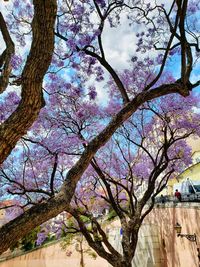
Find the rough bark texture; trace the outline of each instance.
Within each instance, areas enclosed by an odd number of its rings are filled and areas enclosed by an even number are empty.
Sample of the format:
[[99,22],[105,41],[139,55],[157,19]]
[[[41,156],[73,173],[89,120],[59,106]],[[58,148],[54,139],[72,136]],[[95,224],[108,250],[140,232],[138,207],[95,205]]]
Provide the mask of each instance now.
[[128,260],[130,261],[123,260],[119,260],[119,258],[117,261],[113,261],[109,263],[114,267],[132,267],[132,261]]
[[130,262],[117,262],[115,266],[114,264],[113,267],[132,267],[132,263]]
[[15,219],[1,227],[0,232],[1,232],[0,237],[1,242],[0,245],[0,254],[5,251],[9,248],[11,244],[15,244],[18,240],[30,232],[30,230],[35,228],[36,226],[41,224],[51,218],[56,216],[56,215],[64,210],[66,205],[62,198],[59,196],[49,200],[48,202],[41,203],[33,207]]
[[32,23],[32,29],[33,35],[32,44],[29,55],[27,59],[25,67],[22,74],[22,89],[21,100],[18,107],[4,123],[0,125],[0,164],[4,161],[16,144],[19,139],[24,135],[36,119],[40,110],[44,104],[42,93],[42,86],[43,78],[50,64],[52,57],[54,46],[54,27],[57,8],[56,4],[56,0],[34,0],[34,17]]
[[61,190],[59,194],[53,198],[50,199],[46,202],[37,205],[31,208],[23,214],[12,221],[3,226],[0,230],[0,254],[9,248],[13,244],[18,240],[23,237],[29,232],[37,226],[54,217],[63,211],[68,209],[70,202],[72,198],[78,181],[81,177],[83,173],[90,163],[97,150],[106,143],[118,127],[134,113],[138,108],[142,104],[147,101],[166,94],[181,92],[181,85],[176,83],[174,84],[162,86],[140,94],[133,100],[124,107],[113,119],[110,123],[97,137],[92,140],[86,148],[85,151],[78,161],[74,166],[68,173],[65,181]]
[[6,47],[0,57],[0,68],[2,69],[0,75],[0,93],[1,93],[5,90],[8,85],[9,81],[9,77],[11,73],[11,59],[15,49],[14,48],[14,44],[11,38],[5,21],[3,16],[1,12],[0,13],[0,28]]

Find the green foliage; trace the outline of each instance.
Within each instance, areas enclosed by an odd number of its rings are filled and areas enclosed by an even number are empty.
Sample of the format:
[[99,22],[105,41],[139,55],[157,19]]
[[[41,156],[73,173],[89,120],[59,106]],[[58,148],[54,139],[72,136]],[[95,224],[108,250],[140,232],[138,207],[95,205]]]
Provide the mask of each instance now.
[[71,244],[73,243],[74,235],[75,234],[69,233],[68,232],[62,240],[61,244],[61,248],[64,250]]
[[24,237],[21,241],[21,249],[25,251],[28,251],[32,249],[36,246],[37,235],[40,231],[40,227],[37,227]]
[[45,244],[51,242],[51,241],[56,240],[56,239],[55,235],[49,234],[48,234],[43,244]]
[[88,216],[81,215],[80,218],[82,221],[82,222],[87,223],[89,223],[91,221],[90,218],[86,217]]
[[89,256],[95,260],[96,260],[97,256],[97,254],[89,248],[90,249],[85,250],[84,253],[85,253]]
[[40,227],[38,227],[36,228],[30,232],[24,237],[19,241],[15,243],[11,248],[10,246],[10,250],[13,251],[18,248],[19,248],[24,251],[28,251],[32,249],[36,246],[37,235],[40,231]]
[[108,214],[107,219],[107,221],[111,221],[117,216],[116,212],[112,209]]
[[12,252],[16,249],[20,247],[20,241],[17,241],[17,242],[13,244],[10,248],[10,249]]
[[97,254],[90,248],[83,248],[83,242],[84,238],[82,234],[77,234],[67,233],[65,237],[63,238],[61,243],[61,247],[63,250],[67,250],[68,246],[71,245],[75,245],[75,250],[81,254],[86,254],[92,258],[96,260],[97,256]]

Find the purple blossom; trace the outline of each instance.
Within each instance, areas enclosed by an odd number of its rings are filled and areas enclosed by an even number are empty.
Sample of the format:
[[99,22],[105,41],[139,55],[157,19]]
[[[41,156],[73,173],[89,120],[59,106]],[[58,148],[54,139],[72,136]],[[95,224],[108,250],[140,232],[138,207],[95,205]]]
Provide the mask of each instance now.
[[79,45],[82,47],[89,45],[90,45],[91,41],[92,41],[92,37],[88,35],[83,35],[85,36],[81,36],[83,37],[79,39]]
[[102,8],[103,8],[107,5],[106,4],[105,0],[96,0],[96,3]]
[[79,110],[77,113],[77,115],[79,118],[83,118],[84,116],[84,111],[83,110]]
[[69,28],[72,32],[76,34],[77,33],[81,30],[81,26],[76,24],[71,24],[69,27]]
[[149,9],[151,4],[149,3],[147,3],[147,9]]
[[39,246],[43,244],[46,239],[46,233],[45,232],[41,232],[37,234],[37,241],[36,242],[37,246]]
[[79,17],[83,15],[84,11],[84,6],[79,4],[78,6],[77,4],[73,11],[73,14]]
[[90,87],[90,90],[88,94],[90,99],[90,100],[94,100],[96,98],[97,94],[96,89],[94,87]]
[[98,37],[101,33],[102,32],[98,29],[96,30],[95,30],[93,35],[94,37]]
[[162,64],[163,60],[163,55],[161,54],[160,53],[156,59],[156,61],[158,64]]
[[22,57],[19,55],[13,55],[11,60],[11,64],[12,66],[15,70],[19,68],[22,64],[23,60],[22,62]]
[[67,83],[66,82],[65,87],[67,90],[72,88],[72,84],[71,83]]
[[16,0],[13,2],[13,6],[16,8],[19,8],[19,4],[20,6],[19,1],[20,0]]
[[132,62],[136,62],[138,59],[138,57],[137,56],[133,56],[131,59]]
[[68,39],[67,41],[67,45],[70,49],[75,50],[76,48],[76,43],[74,39]]

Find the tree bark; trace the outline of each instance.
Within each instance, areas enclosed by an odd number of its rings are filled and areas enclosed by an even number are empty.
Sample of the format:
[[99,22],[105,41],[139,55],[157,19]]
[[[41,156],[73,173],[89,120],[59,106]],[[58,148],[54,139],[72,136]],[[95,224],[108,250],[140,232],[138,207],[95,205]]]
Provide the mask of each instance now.
[[42,84],[44,76],[51,62],[54,46],[54,27],[57,8],[56,0],[34,0],[34,15],[32,23],[32,33],[33,33],[31,49],[22,74],[22,87],[21,100],[17,108],[4,123],[0,124],[0,165],[5,160],[15,146],[17,142],[28,130],[36,119],[44,103],[42,91]]
[[115,267],[132,267],[132,263],[129,261],[122,261],[120,262],[115,262],[117,263],[114,262],[112,266]]
[[80,267],[85,267],[84,260],[84,256],[83,243],[83,238],[80,242]]
[[14,55],[15,48],[14,44],[11,38],[5,21],[3,16],[1,12],[0,13],[0,28],[6,47],[2,54],[0,56],[0,68],[2,68],[0,75],[0,93],[5,92],[3,91],[7,88],[9,81],[9,77],[11,73],[12,68],[11,67],[11,60],[13,53]]
[[44,222],[54,217],[65,209],[66,205],[66,204],[63,199],[59,196],[56,197],[51,199],[50,199],[46,202],[40,203],[35,206],[34,206],[13,220],[4,225],[0,228],[0,254],[8,249],[11,245],[11,244],[15,244],[17,240],[21,239],[23,237],[38,225],[40,225]]

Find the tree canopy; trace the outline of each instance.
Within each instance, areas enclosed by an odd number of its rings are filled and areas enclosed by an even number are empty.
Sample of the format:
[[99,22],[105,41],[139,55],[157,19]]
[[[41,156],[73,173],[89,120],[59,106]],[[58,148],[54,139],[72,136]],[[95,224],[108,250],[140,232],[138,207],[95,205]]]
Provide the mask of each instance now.
[[[192,111],[197,105],[197,94],[191,91],[199,85],[198,73],[199,45],[198,27],[199,3],[194,1],[180,0],[167,3],[139,1],[112,1],[96,0],[92,1],[42,0],[24,1],[14,0],[1,5],[6,9],[0,16],[0,26],[5,47],[1,52],[0,63],[1,70],[0,85],[1,98],[0,105],[1,114],[0,135],[0,176],[2,209],[4,200],[11,198],[13,204],[6,208],[11,220],[0,228],[0,252],[4,251],[33,229],[65,210],[73,212],[73,201],[81,195],[73,197],[76,190],[80,195],[81,189],[91,179],[103,182],[110,200],[114,194],[118,201],[114,208],[120,217],[123,199],[124,189],[129,197],[129,213],[134,214],[137,202],[133,192],[133,183],[146,180],[151,190],[147,192],[140,207],[140,216],[147,200],[154,198],[173,173],[179,171],[184,165],[190,163],[190,151],[184,139],[191,134],[199,134],[199,114]],[[137,241],[137,230],[133,235]],[[98,191],[91,190],[95,196]],[[103,200],[108,202],[105,194]],[[96,182],[92,183],[95,190]]]
[[[63,231],[66,236],[73,234],[81,233],[97,254],[105,259],[113,266],[130,266],[134,256],[138,238],[138,232],[145,218],[154,206],[156,196],[165,188],[169,179],[175,176],[184,170],[192,162],[191,149],[187,143],[187,138],[193,136],[198,136],[200,128],[199,119],[200,115],[193,113],[193,109],[198,100],[190,96],[189,99],[177,96],[172,99],[169,95],[156,100],[152,101],[141,108],[116,130],[112,137],[107,143],[93,158],[90,165],[85,172],[77,185],[74,197],[72,198],[71,205],[67,210],[73,217],[66,219],[66,215],[43,224],[42,231],[39,236],[39,244],[45,241],[49,232],[53,234],[58,238],[63,235]],[[115,219],[118,218],[122,229],[121,252],[116,250],[116,247],[111,242],[105,226],[105,210],[109,210],[115,214]]]

